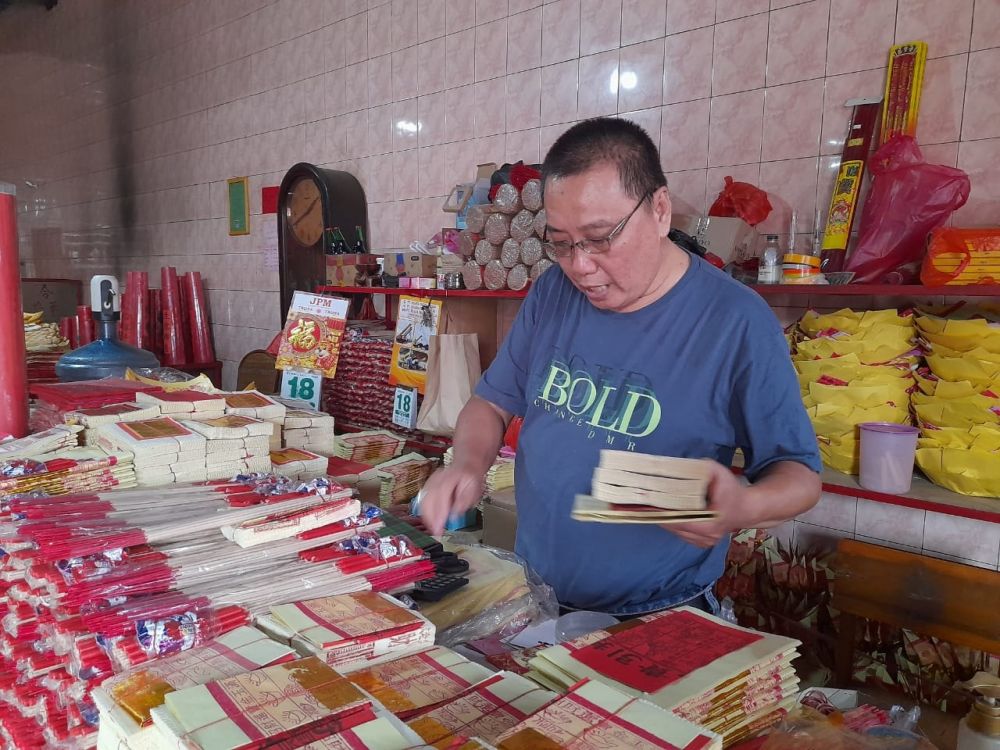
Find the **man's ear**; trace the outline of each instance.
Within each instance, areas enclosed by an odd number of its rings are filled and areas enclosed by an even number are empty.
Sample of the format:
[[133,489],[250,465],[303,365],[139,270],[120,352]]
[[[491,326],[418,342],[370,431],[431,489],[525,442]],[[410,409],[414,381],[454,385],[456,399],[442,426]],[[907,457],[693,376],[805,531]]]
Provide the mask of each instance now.
[[668,190],[665,186],[658,189],[653,195],[651,199],[652,203],[653,213],[658,225],[658,233],[661,238],[666,238],[671,228],[672,212],[672,205]]

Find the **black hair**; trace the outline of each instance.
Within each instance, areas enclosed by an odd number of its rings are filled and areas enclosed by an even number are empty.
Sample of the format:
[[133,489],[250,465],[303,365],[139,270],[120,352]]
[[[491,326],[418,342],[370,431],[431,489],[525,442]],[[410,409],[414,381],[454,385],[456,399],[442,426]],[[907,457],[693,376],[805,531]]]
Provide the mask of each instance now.
[[618,118],[601,117],[585,120],[576,124],[559,136],[546,155],[542,167],[543,186],[548,178],[574,176],[582,173],[601,163],[610,162],[617,167],[621,185],[627,195],[635,199],[649,197],[658,189],[667,185],[656,145],[642,127],[628,120]]

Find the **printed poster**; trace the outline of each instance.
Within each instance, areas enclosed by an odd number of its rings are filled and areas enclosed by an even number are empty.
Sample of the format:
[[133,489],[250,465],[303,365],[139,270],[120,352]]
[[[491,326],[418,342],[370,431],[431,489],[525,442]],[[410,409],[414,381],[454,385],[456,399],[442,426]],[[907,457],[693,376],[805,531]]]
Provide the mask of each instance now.
[[349,303],[347,299],[319,295],[298,291],[293,296],[282,335],[275,367],[280,370],[299,369],[318,371],[327,379],[335,376],[341,339],[345,329]]
[[400,299],[396,330],[394,337],[389,382],[392,385],[416,388],[422,395],[425,390],[430,342],[430,337],[437,334],[442,308],[442,301],[403,295]]

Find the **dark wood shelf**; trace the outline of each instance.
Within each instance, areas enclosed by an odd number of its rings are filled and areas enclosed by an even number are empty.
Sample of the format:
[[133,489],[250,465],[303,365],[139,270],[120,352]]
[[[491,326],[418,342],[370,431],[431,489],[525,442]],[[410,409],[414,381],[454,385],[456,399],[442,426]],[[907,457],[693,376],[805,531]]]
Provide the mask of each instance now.
[[523,299],[527,294],[527,290],[516,291],[512,290],[469,290],[423,289],[388,287],[367,287],[333,286],[322,285],[316,287],[315,292],[326,294],[368,294],[405,295],[429,297],[434,297],[514,299]]
[[958,297],[1000,297],[1000,285],[937,286],[872,284],[817,285],[791,285],[753,285],[752,288],[764,297],[781,296],[846,296],[893,297],[906,298],[935,296]]

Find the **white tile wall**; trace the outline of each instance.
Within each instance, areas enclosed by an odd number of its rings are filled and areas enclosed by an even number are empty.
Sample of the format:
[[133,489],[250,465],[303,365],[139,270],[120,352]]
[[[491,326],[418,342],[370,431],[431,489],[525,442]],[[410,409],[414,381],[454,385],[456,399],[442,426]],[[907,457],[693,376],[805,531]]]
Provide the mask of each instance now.
[[[159,268],[167,263],[202,272],[208,286],[218,345],[230,373],[248,345],[267,338],[278,329],[275,272],[262,267],[257,236],[229,238],[225,230],[225,178],[250,175],[253,211],[260,213],[259,187],[276,184],[289,165],[304,160],[356,174],[369,194],[371,244],[376,248],[400,247],[441,227],[440,203],[452,184],[468,178],[477,162],[541,158],[558,134],[579,117],[617,113],[638,120],[660,145],[678,210],[704,211],[728,176],[764,184],[775,207],[772,230],[797,208],[802,233],[810,232],[815,207],[827,205],[847,122],[846,98],[880,93],[888,45],[921,37],[931,45],[918,134],[929,158],[968,169],[974,182],[972,196],[959,215],[964,224],[996,225],[1000,180],[991,166],[1000,158],[1000,108],[991,88],[1000,73],[1000,4],[981,0],[328,0],[93,0],[61,3],[49,12],[35,4],[16,4],[0,12],[0,179],[18,184],[24,273],[85,279],[95,273]],[[243,295],[230,309],[218,307],[231,298],[215,292]]]

